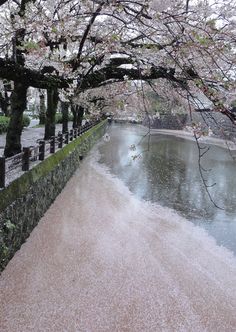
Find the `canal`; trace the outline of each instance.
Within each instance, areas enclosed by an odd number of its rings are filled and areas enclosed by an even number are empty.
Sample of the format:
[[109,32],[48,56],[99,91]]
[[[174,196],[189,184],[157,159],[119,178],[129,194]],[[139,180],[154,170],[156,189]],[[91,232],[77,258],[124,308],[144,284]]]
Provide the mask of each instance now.
[[100,162],[108,167],[111,173],[123,181],[128,188],[137,198],[159,204],[165,207],[172,209],[182,216],[197,225],[204,228],[208,233],[216,239],[217,243],[236,253],[236,164],[228,150],[214,145],[209,146],[209,150],[200,161],[205,170],[204,175],[209,185],[216,184],[209,189],[213,201],[222,209],[217,208],[210,200],[208,196],[199,173],[198,152],[196,142],[173,136],[161,134],[153,134],[145,136],[148,130],[143,127],[134,125],[121,125],[113,124],[108,130],[110,139],[103,142],[99,147],[100,157]]

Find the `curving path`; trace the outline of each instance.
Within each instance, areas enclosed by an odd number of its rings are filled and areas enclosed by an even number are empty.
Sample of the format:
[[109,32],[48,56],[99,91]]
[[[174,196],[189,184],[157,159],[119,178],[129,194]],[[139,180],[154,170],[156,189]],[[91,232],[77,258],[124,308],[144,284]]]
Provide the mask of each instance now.
[[84,161],[82,167],[68,183],[66,187],[42,219],[28,240],[10,262],[0,278],[0,331],[5,332],[61,332],[127,332],[192,331],[231,332],[236,331],[236,259],[226,250],[217,246],[203,231],[166,209],[136,200],[118,180],[112,177],[90,157]]

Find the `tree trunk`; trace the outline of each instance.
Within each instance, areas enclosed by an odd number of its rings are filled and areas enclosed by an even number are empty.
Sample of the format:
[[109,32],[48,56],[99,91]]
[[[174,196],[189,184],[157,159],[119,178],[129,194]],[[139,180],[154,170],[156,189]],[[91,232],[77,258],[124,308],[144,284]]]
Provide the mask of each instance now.
[[41,125],[45,125],[46,119],[46,111],[45,100],[45,96],[44,91],[40,91],[40,95],[39,96],[40,100],[39,111],[39,124]]
[[68,128],[69,112],[69,103],[67,102],[63,102],[62,100],[61,104],[62,118],[62,132],[64,133],[68,132]]
[[78,113],[77,126],[81,126],[82,124],[83,117],[84,115],[84,111],[85,111],[84,107],[80,106],[79,105]]
[[79,128],[77,127],[81,126],[83,118],[84,112],[84,107],[72,104],[71,105],[71,109],[73,116],[73,128]]
[[4,94],[6,103],[6,107],[5,116],[10,116],[11,112],[11,105],[10,100],[11,96],[11,92],[10,91],[10,96],[9,98],[7,88],[8,87],[4,86]]
[[4,83],[4,89],[1,93],[0,91],[0,106],[5,116],[9,116],[10,114],[10,99],[8,95],[6,86]]
[[5,99],[2,93],[0,91],[0,107],[5,116],[6,116],[7,110],[7,104]]
[[6,144],[4,152],[5,157],[9,157],[21,152],[21,137],[23,126],[23,113],[26,108],[27,104],[27,87],[23,84],[18,82],[14,82],[14,89],[11,98],[11,116],[6,138]]
[[55,116],[57,108],[58,100],[59,99],[58,90],[53,88],[47,90],[47,108],[46,115],[45,132],[44,139],[47,140],[51,137],[54,136],[55,136]]
[[71,104],[71,109],[73,116],[73,123],[72,127],[75,128],[76,128],[77,120],[77,105]]
[[[24,81],[16,80],[14,83],[14,87],[13,91],[11,95],[11,109],[10,120],[7,132],[6,139],[6,143],[5,147],[4,152],[5,157],[9,157],[21,152],[21,137],[23,126],[23,113],[27,106],[27,89],[28,87]],[[25,62],[24,54],[21,49],[22,44],[24,40],[25,34],[25,29],[23,28],[17,30],[13,39],[13,51],[12,58],[14,62],[18,65],[24,66]]]

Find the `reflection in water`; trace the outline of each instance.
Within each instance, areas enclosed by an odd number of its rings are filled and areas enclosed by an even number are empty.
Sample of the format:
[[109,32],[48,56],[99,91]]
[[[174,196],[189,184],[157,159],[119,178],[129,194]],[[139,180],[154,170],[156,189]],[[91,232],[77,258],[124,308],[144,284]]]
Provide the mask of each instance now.
[[[100,162],[105,163],[115,175],[122,179],[132,192],[141,199],[149,200],[174,209],[182,215],[193,222],[205,228],[211,235],[215,237],[218,243],[236,252],[236,165],[230,156],[228,151],[219,147],[211,146],[209,151],[202,160],[202,164],[205,169],[211,169],[205,174],[209,185],[216,182],[216,185],[210,189],[212,197],[217,204],[225,209],[223,210],[217,209],[210,201],[200,178],[198,166],[198,153],[195,141],[194,142],[171,136],[156,134],[152,134],[149,147],[147,138],[143,138],[145,131],[142,127],[131,125],[112,125],[109,130],[111,137],[111,141],[107,142],[100,146],[101,158]],[[133,160],[133,156],[137,155],[142,152],[142,158]],[[133,144],[137,145],[135,152],[129,148]]]

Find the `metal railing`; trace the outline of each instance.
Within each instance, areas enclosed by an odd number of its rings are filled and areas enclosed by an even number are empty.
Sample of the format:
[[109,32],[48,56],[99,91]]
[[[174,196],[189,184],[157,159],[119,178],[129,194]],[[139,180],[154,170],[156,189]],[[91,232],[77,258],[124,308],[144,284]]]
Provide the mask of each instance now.
[[72,129],[68,132],[64,133],[60,132],[59,131],[57,136],[53,136],[48,140],[39,140],[37,145],[35,146],[24,147],[21,153],[8,158],[0,157],[0,188],[5,188],[6,184],[6,178],[11,172],[15,170],[19,170],[24,172],[29,170],[32,164],[37,161],[43,161],[45,158],[47,156],[54,153],[63,147],[63,146],[68,144],[100,122],[99,120],[88,122],[82,126]]

